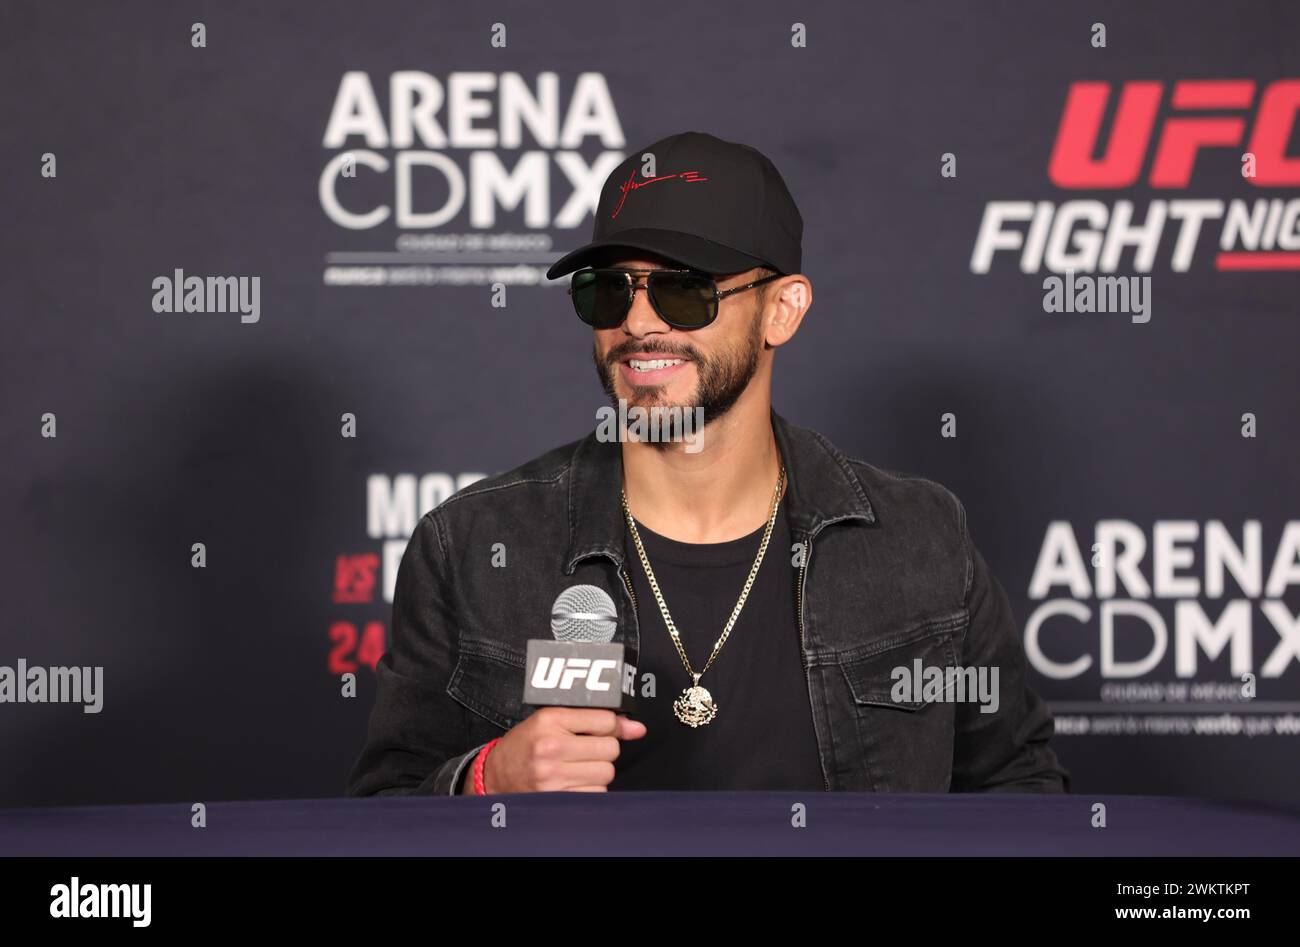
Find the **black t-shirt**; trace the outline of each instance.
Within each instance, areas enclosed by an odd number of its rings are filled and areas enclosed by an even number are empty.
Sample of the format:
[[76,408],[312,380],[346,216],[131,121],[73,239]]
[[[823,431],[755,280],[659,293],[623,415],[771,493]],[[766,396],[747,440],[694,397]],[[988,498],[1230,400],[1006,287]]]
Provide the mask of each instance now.
[[[628,530],[626,534],[627,570],[636,592],[640,638],[636,719],[646,724],[647,734],[639,740],[623,741],[610,790],[824,789],[806,677],[803,669],[796,612],[797,569],[792,565],[791,541],[783,501],[757,578],[730,636],[699,684],[710,692],[718,710],[712,722],[693,728],[678,720],[671,705],[691,683],[665,624]],[[681,543],[651,532],[638,522],[639,535],[693,669],[703,668],[738,599],[761,542],[763,528],[737,540],[713,544]],[[640,684],[646,671],[655,674],[655,697],[643,696]]]

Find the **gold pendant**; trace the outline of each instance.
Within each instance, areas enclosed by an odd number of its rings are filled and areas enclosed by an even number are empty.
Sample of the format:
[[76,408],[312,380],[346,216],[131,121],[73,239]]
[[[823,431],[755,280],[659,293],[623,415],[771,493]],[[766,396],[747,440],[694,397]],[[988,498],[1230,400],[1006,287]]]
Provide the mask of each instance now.
[[673,705],[674,713],[681,722],[694,728],[708,723],[713,720],[717,713],[717,705],[713,702],[710,692],[698,684],[698,675],[695,675],[695,685],[685,689]]

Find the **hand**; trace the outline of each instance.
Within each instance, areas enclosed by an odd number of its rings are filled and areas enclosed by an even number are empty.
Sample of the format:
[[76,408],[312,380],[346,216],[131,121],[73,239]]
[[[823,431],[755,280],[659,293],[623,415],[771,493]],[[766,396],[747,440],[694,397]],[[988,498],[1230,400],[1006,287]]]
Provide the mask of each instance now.
[[[484,779],[488,793],[563,791],[605,792],[615,775],[614,763],[621,750],[620,740],[643,738],[647,726],[608,709],[555,707],[543,707],[507,732],[489,752],[485,765]],[[468,791],[473,792],[473,775],[467,772]]]

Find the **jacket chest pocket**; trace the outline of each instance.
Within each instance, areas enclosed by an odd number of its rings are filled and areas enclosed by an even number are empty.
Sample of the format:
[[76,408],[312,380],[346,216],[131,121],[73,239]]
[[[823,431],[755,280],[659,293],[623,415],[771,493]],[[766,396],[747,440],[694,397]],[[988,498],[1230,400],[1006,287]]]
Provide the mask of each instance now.
[[520,723],[530,715],[533,709],[522,703],[525,668],[525,655],[511,647],[483,639],[461,638],[457,662],[447,685],[448,694],[475,714],[469,720],[473,742],[483,742]]
[[891,792],[946,792],[950,787],[955,717],[952,689],[933,681],[936,672],[947,682],[956,666],[969,614],[964,610],[932,617],[863,646],[839,653],[838,665],[852,700],[851,712],[865,772],[873,790]]

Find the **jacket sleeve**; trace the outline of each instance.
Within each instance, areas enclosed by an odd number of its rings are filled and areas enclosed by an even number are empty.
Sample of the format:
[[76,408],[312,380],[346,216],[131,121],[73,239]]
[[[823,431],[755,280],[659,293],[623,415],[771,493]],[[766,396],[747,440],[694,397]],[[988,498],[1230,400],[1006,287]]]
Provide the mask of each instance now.
[[463,774],[481,747],[468,747],[466,712],[446,691],[456,661],[458,635],[450,599],[451,586],[438,522],[432,510],[420,520],[403,555],[396,578],[390,646],[376,665],[377,697],[369,721],[366,744],[348,779],[347,796],[457,794]]
[[1054,721],[1044,702],[1026,683],[1026,658],[1006,593],[966,534],[962,514],[963,534],[970,562],[966,604],[971,618],[963,645],[962,666],[998,668],[998,710],[982,714],[980,703],[958,703],[951,791],[1069,792],[1069,774],[1060,764],[1048,743],[1054,731]]

